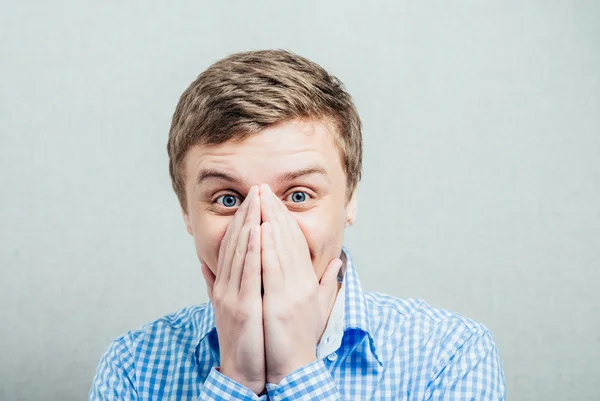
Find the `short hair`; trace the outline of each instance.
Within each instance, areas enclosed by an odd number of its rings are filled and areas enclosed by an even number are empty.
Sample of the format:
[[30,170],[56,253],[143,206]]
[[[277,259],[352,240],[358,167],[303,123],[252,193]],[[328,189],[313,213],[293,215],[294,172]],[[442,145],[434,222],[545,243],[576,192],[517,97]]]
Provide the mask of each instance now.
[[340,80],[312,61],[285,50],[262,50],[236,53],[216,62],[198,76],[181,95],[172,119],[167,147],[169,158],[169,170],[174,190],[184,211],[187,212],[183,167],[188,150],[195,145],[223,143],[230,140],[240,140],[275,124],[294,119],[319,119],[331,124],[335,129],[334,140],[339,148],[346,177],[346,193],[348,202],[361,178],[362,164],[362,139],[360,118],[351,97]]

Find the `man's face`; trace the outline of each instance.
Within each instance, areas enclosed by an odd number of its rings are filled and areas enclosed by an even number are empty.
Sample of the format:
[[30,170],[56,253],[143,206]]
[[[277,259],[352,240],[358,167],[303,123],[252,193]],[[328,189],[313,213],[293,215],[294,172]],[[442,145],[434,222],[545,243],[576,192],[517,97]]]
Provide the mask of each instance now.
[[355,195],[348,203],[346,196],[346,177],[343,169],[340,152],[334,141],[335,133],[329,124],[316,120],[291,120],[270,127],[257,134],[249,136],[242,141],[229,141],[223,144],[195,146],[189,150],[185,162],[185,182],[188,213],[183,213],[187,231],[194,236],[197,255],[216,274],[220,244],[230,221],[253,185],[268,184],[295,217],[307,241],[316,275],[320,279],[329,262],[340,255],[345,227],[353,223],[356,206]]

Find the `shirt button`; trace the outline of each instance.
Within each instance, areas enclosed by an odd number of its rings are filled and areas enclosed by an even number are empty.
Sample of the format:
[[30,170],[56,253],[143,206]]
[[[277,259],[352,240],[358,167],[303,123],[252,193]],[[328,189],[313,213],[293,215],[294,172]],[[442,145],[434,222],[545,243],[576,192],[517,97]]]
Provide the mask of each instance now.
[[329,343],[330,339],[329,335],[327,338],[326,336],[325,342],[326,344]]
[[327,357],[328,360],[332,362],[335,362],[333,361],[337,360],[337,353],[334,352],[334,353],[329,354]]

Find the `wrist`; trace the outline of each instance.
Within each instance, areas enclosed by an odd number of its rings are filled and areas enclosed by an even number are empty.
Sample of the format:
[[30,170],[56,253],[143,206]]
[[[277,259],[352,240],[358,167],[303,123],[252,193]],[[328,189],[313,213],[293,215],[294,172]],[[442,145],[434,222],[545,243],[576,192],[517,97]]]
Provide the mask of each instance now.
[[271,374],[267,373],[266,382],[277,385],[283,381],[285,377],[307,365],[317,360],[316,355],[311,355],[310,357],[302,358],[291,362],[284,367],[282,367],[275,372]]
[[256,394],[260,396],[264,391],[266,382],[265,378],[249,378],[245,375],[240,373],[235,370],[231,370],[223,366],[217,369],[221,374],[241,385],[247,388]]

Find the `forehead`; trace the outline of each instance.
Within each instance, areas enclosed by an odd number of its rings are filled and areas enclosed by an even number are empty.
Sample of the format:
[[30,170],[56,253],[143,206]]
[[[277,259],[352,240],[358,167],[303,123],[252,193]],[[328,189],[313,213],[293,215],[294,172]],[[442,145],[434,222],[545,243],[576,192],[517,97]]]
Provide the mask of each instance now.
[[250,185],[270,182],[275,176],[308,168],[320,168],[325,170],[331,181],[344,180],[345,176],[341,160],[340,151],[335,139],[336,132],[330,124],[317,120],[293,120],[280,123],[267,128],[257,134],[250,135],[242,140],[232,140],[221,144],[196,146],[191,149],[186,157],[185,167],[187,180],[195,180],[200,172],[207,169],[218,170],[238,177]]

